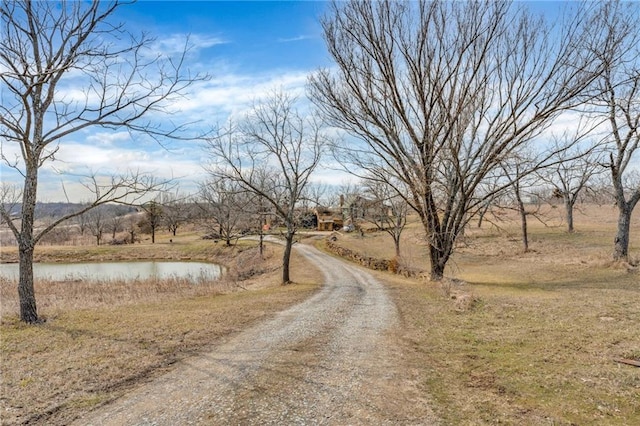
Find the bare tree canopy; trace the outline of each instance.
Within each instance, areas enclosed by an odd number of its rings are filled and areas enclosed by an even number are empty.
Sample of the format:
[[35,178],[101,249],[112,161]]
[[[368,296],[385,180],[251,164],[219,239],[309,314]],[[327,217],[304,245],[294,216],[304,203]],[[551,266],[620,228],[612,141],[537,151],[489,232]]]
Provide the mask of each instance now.
[[[182,67],[188,44],[178,58],[167,58],[153,50],[153,40],[144,34],[136,35],[112,21],[114,12],[127,2],[25,1],[3,1],[0,5],[0,135],[3,165],[15,169],[24,179],[24,187],[20,190],[21,216],[15,223],[6,210],[0,212],[18,240],[20,259],[19,289],[22,320],[31,323],[38,321],[33,284],[32,264],[34,248],[39,239],[61,222],[99,205],[112,201],[131,202],[162,186],[154,177],[134,171],[126,171],[115,177],[88,176],[85,186],[91,192],[93,199],[85,208],[68,215],[36,232],[34,228],[34,209],[37,195],[39,171],[45,163],[53,161],[60,146],[72,136],[92,127],[114,129],[125,128],[132,132],[143,132],[161,141],[166,138],[182,137],[185,124],[152,118],[166,112],[168,105],[192,83],[206,77],[189,75]],[[13,158],[6,154],[10,147],[20,147],[11,151],[20,153]]]
[[374,179],[370,181],[364,181],[362,185],[364,189],[364,193],[372,197],[374,202],[378,203],[377,208],[365,215],[365,219],[374,224],[376,228],[389,234],[392,238],[394,242],[396,260],[400,260],[401,254],[400,245],[402,233],[407,223],[408,205],[404,198],[396,192],[395,188],[402,187],[398,184],[393,188],[387,184]]
[[241,187],[237,182],[220,179],[218,180],[210,180],[203,182],[200,186],[198,205],[210,231],[213,238],[223,240],[227,246],[230,246],[232,240],[237,240],[242,234],[242,227],[246,225],[250,220],[252,205],[254,201],[248,192]]
[[161,203],[163,207],[163,220],[164,224],[174,237],[176,236],[178,228],[195,216],[194,213],[195,204],[194,204],[191,196],[181,193],[179,188],[177,188],[171,192],[165,192],[161,194]]
[[581,194],[589,189],[589,184],[595,176],[605,171],[602,161],[602,151],[596,144],[592,143],[575,144],[574,141],[578,141],[585,135],[577,133],[554,137],[553,143],[556,147],[571,146],[568,150],[557,149],[554,155],[554,164],[538,172],[541,179],[553,187],[554,195],[562,199],[565,209],[565,214],[567,225],[567,232],[574,233],[574,223],[573,216],[574,208]]
[[211,176],[214,180],[223,179],[238,183],[242,188],[254,194],[271,207],[286,227],[285,238],[286,243],[283,258],[283,284],[290,283],[289,264],[292,245],[297,228],[297,208],[310,182],[310,178],[320,161],[322,148],[325,144],[326,136],[320,123],[312,116],[303,116],[296,108],[296,98],[281,92],[276,92],[264,101],[256,103],[248,114],[238,124],[232,123],[215,137],[208,139],[208,147],[211,163],[209,170]]
[[510,154],[545,130],[560,113],[579,104],[603,69],[597,47],[602,38],[593,25],[595,3],[583,5],[581,10],[566,14],[566,18],[554,32],[544,20],[506,2],[395,1],[350,1],[334,3],[331,11],[322,21],[326,43],[337,67],[319,71],[310,78],[310,96],[328,123],[344,130],[355,140],[338,151],[338,156],[352,171],[365,170],[367,176],[392,184],[396,178],[409,189],[403,194],[411,207],[419,214],[429,242],[432,280],[441,278],[457,237],[475,211],[490,194],[479,195],[478,190],[487,176]]

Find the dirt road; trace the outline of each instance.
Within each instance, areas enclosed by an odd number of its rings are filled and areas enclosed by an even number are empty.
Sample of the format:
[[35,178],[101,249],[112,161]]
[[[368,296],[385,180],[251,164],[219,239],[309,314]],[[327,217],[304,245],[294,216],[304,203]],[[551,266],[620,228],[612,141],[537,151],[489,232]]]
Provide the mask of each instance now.
[[301,304],[282,312],[274,319],[242,332],[222,342],[209,353],[181,362],[175,369],[114,402],[86,415],[77,421],[76,425],[261,425],[318,424],[335,425],[358,424],[436,424],[427,402],[420,395],[406,370],[402,368],[402,354],[394,342],[393,331],[398,325],[397,313],[383,286],[364,270],[322,253],[311,247],[300,245],[295,248],[324,270],[325,285],[319,292]]

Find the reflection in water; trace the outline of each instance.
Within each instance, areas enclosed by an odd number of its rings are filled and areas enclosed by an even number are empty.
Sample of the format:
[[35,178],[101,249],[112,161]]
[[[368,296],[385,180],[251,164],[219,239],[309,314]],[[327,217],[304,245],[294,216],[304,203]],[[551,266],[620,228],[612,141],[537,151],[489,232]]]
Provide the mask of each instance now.
[[[162,262],[149,261],[145,262],[109,262],[62,264],[54,264],[38,263],[34,264],[34,279],[48,279],[56,281],[75,281],[79,280],[94,281],[102,281],[146,279],[154,278],[158,279],[175,278],[188,279],[193,282],[211,281],[218,278],[222,272],[221,266],[216,264],[197,262]],[[0,276],[12,279],[18,279],[18,264],[1,264],[0,269]]]

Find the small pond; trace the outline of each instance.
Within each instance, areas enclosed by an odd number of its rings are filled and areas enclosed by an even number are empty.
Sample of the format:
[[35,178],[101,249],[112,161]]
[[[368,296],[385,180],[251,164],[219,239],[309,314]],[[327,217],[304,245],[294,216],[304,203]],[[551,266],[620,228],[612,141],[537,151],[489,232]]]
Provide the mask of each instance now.
[[[55,281],[75,281],[79,280],[94,281],[107,281],[122,280],[129,281],[138,279],[142,280],[146,279],[187,278],[195,283],[218,278],[222,273],[222,266],[214,264],[199,262],[177,262],[138,261],[134,262],[106,262],[84,263],[34,263],[34,279],[47,279]],[[0,276],[11,279],[17,280],[19,272],[19,264],[0,264]]]

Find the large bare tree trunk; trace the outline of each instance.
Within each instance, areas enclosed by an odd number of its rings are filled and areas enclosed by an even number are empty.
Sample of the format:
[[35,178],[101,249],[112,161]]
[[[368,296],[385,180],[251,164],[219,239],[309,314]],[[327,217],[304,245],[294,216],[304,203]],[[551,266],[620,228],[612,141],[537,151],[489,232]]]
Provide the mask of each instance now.
[[444,276],[444,271],[447,259],[448,258],[442,249],[438,248],[434,243],[429,246],[430,262],[430,281],[440,281]]
[[618,204],[619,216],[618,214],[617,232],[614,241],[614,251],[613,256],[614,260],[627,260],[628,258],[630,228],[632,209],[625,203],[623,204]]
[[33,247],[23,247],[21,244],[19,250],[19,278],[18,291],[20,303],[20,319],[27,323],[34,323],[38,322],[38,318],[34,288],[33,265],[33,256],[34,252]]
[[290,274],[290,262],[295,231],[289,230],[285,237],[285,245],[283,257],[282,284],[285,285],[291,283]]
[[395,234],[393,237],[395,248],[395,254],[396,258],[400,258],[401,254],[400,245],[400,236],[399,234]]
[[38,322],[38,318],[34,286],[33,269],[33,261],[35,242],[33,238],[34,230],[35,208],[38,176],[36,167],[27,167],[24,185],[23,195],[21,232],[18,240],[19,244],[19,276],[18,291],[20,303],[20,316],[21,320],[27,323],[34,323]]
[[565,207],[566,213],[567,229],[568,233],[574,233],[574,217],[573,212],[574,208],[574,204],[570,196],[565,195]]

